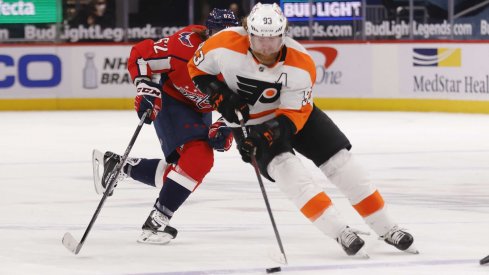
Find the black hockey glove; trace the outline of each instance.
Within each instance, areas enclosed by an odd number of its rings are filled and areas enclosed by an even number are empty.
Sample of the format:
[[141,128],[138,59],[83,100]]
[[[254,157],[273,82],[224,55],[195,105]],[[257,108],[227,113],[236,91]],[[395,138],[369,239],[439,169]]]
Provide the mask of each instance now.
[[227,121],[239,124],[241,124],[235,112],[240,112],[242,115],[245,123],[249,118],[249,107],[245,100],[239,95],[234,92],[224,83],[218,80],[215,76],[206,75],[204,76],[198,76],[193,78],[193,80],[199,90],[208,95],[209,95],[209,102],[213,108],[217,110]]
[[150,116],[146,118],[144,122],[148,124],[155,120],[158,114],[162,107],[162,92],[161,85],[152,82],[148,80],[142,79],[137,84],[137,96],[135,97],[135,101],[134,106],[139,118],[149,109],[153,110],[152,111]]
[[244,162],[251,162],[251,158],[254,154],[258,161],[276,142],[290,142],[291,136],[296,132],[296,127],[290,119],[283,115],[267,121],[261,124],[249,127],[249,134],[238,147],[240,153]]
[[220,82],[213,82],[209,84],[212,90],[209,96],[209,100],[211,104],[227,121],[239,124],[240,122],[236,113],[237,112],[241,113],[245,123],[249,118],[249,106],[241,96],[235,93],[228,88],[224,83]]

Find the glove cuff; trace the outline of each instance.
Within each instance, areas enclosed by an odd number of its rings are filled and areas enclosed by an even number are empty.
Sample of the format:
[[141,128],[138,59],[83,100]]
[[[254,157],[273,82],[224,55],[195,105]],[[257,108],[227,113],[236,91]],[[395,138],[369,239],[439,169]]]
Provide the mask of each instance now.
[[149,77],[145,76],[139,76],[135,78],[133,82],[136,86],[142,81],[144,80],[145,81],[151,81],[151,79]]
[[162,86],[159,84],[151,81],[147,79],[141,79],[138,81],[138,85],[135,87],[137,87],[141,84],[146,84],[146,85],[156,89],[160,91],[161,93],[162,89]]
[[296,127],[295,125],[288,117],[284,115],[281,115],[277,117],[267,121],[262,124],[266,125],[272,132],[273,140],[276,141],[281,139],[285,139],[289,140],[296,131]]

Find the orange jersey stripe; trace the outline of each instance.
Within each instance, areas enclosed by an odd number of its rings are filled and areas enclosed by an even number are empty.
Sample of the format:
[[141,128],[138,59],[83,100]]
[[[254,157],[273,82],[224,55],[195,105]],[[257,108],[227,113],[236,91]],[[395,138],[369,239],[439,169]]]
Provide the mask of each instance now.
[[202,48],[204,54],[214,49],[220,48],[224,48],[246,55],[249,47],[249,43],[247,35],[242,35],[234,31],[223,31],[209,38],[204,44]]
[[356,210],[362,217],[366,217],[376,212],[384,207],[384,201],[382,197],[378,191],[375,191],[375,192],[366,198],[364,199],[359,203],[353,206]]
[[275,114],[277,115],[275,116],[283,115],[287,116],[295,125],[297,130],[295,131],[297,132],[301,130],[304,126],[311,113],[313,108],[311,104],[308,104],[304,106],[299,110],[281,109],[276,109]]
[[246,35],[241,35],[233,31],[225,31],[211,37],[207,40],[205,42],[202,47],[197,50],[194,57],[188,63],[188,68],[190,77],[193,78],[200,75],[206,75],[207,73],[197,68],[194,60],[205,59],[205,54],[214,49],[223,48],[224,44],[226,49],[232,50],[246,55],[249,47],[249,43]]
[[299,68],[304,70],[308,72],[310,76],[311,80],[311,86],[315,83],[316,77],[316,67],[314,62],[310,56],[309,55],[288,46],[287,50],[286,59],[285,57],[284,65],[286,65]]
[[332,203],[329,197],[323,192],[322,192],[320,193],[319,193],[311,199],[301,208],[301,213],[302,211],[303,215],[313,222],[314,221],[322,215],[326,209],[332,205]]

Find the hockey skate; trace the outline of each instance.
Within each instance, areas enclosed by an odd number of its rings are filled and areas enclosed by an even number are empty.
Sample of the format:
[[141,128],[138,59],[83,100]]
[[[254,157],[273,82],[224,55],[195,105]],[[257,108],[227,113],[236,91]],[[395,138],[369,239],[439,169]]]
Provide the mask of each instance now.
[[367,259],[369,258],[368,254],[362,249],[366,243],[357,234],[362,234],[369,235],[369,232],[362,232],[358,230],[353,229],[347,226],[340,234],[341,235],[335,239],[342,247],[348,256],[354,256]]
[[413,240],[414,242],[413,236],[397,226],[395,226],[383,236],[379,237],[382,239],[387,243],[393,246],[402,251],[409,253],[415,254],[419,254],[419,252],[415,246],[413,244]]
[[169,220],[166,216],[156,209],[153,209],[145,222],[142,227],[143,232],[138,239],[137,242],[141,243],[154,244],[158,244],[162,245],[167,244],[173,239],[176,238],[178,231],[174,228],[169,225],[168,226]]
[[[105,154],[98,150],[94,149],[92,155],[93,175],[95,190],[97,194],[103,194],[105,191],[107,186],[112,178],[116,173],[115,168],[121,160],[121,156],[109,151],[105,152]],[[115,188],[119,182],[127,178],[127,174],[125,173],[123,168],[119,174],[113,187]],[[125,161],[131,165],[135,165],[138,163],[138,159],[129,158]],[[112,196],[114,190],[111,190],[107,196]]]

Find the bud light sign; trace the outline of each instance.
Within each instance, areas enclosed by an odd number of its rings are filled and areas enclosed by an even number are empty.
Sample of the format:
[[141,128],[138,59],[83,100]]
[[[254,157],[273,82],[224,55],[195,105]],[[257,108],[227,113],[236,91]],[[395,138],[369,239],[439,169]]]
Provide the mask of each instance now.
[[290,21],[308,21],[311,14],[314,21],[329,20],[361,20],[361,1],[343,0],[334,1],[322,0],[315,0],[310,7],[309,0],[282,0],[281,4],[284,14],[288,19]]

